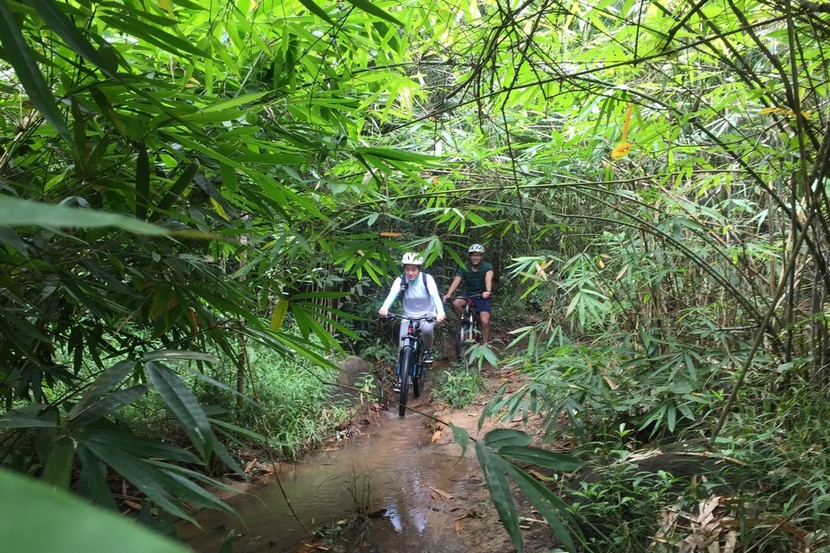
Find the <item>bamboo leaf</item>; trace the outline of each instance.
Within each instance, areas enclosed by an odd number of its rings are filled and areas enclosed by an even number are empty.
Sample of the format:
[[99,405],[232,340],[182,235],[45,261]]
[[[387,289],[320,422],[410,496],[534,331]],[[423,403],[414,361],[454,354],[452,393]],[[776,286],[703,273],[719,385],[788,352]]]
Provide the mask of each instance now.
[[73,440],[66,436],[62,436],[52,443],[50,448],[43,475],[43,479],[57,488],[66,490],[69,489],[70,481],[75,453],[75,449]]
[[370,0],[347,0],[347,1],[363,11],[370,14],[390,22],[400,27],[404,27],[403,23],[385,11],[378,7]]
[[183,38],[169,33],[159,28],[144,22],[127,14],[110,11],[107,15],[100,16],[101,21],[158,47],[163,50],[186,58],[188,53],[200,57],[209,57],[208,53]]
[[562,472],[573,472],[578,470],[584,466],[584,462],[572,456],[564,454],[547,451],[539,448],[514,445],[506,445],[498,448],[498,454],[516,461],[524,462]]
[[28,4],[36,9],[48,26],[60,36],[74,51],[99,68],[110,78],[117,79],[116,73],[117,69],[116,65],[99,54],[97,50],[89,43],[72,22],[60,9],[57,3],[52,0],[29,0]]
[[562,542],[568,550],[572,552],[576,551],[576,546],[573,541],[572,532],[579,533],[579,527],[573,522],[567,505],[550,490],[524,471],[515,468],[510,473],[524,494],[530,502],[543,516],[551,529]]
[[91,444],[102,447],[120,450],[141,458],[160,458],[180,463],[193,464],[200,464],[199,458],[191,452],[178,446],[136,436],[120,429],[111,424],[104,423],[86,429],[80,433],[78,438],[81,444],[85,446]]
[[148,389],[147,385],[141,384],[114,393],[94,403],[79,411],[74,416],[69,417],[69,421],[75,426],[82,426],[90,423],[100,418],[114,414],[123,407],[131,404],[145,395]]
[[137,457],[133,454],[118,448],[94,442],[87,442],[82,446],[87,448],[95,455],[143,492],[148,498],[170,513],[189,521],[194,522],[194,520],[189,514],[164,487],[163,483],[166,479],[160,469]]
[[57,104],[41,72],[34,59],[33,54],[16,23],[16,19],[10,10],[6,0],[0,0],[0,42],[3,46],[3,56],[13,67],[16,75],[34,105],[43,116],[57,131],[62,138],[71,146],[72,142],[71,135],[58,108]]
[[106,468],[87,448],[78,448],[78,455],[81,463],[81,467],[78,484],[78,493],[90,499],[94,504],[111,509],[113,511],[117,511],[117,505],[105,477],[106,473]]
[[57,428],[58,424],[53,414],[49,413],[39,414],[43,407],[34,405],[17,410],[6,411],[0,418],[0,428]]
[[35,226],[49,228],[72,227],[84,228],[115,227],[137,234],[156,235],[167,235],[169,231],[161,227],[121,215],[88,209],[67,207],[47,204],[0,195],[0,226]]
[[465,455],[470,443],[470,437],[468,432],[462,428],[456,426],[452,424],[449,425],[456,443],[461,446],[462,450],[462,456]]
[[167,407],[177,418],[182,428],[199,451],[204,462],[208,461],[214,441],[213,433],[206,415],[191,391],[175,373],[166,367],[155,362],[151,361],[145,364],[145,371],[154,388],[159,392]]
[[492,450],[481,443],[477,441],[475,448],[479,463],[484,472],[491,499],[505,528],[510,536],[513,544],[520,553],[523,549],[523,540],[518,521],[518,517],[508,481],[505,474],[510,465],[496,455]]
[[312,0],[299,0],[301,4],[305,7],[312,13],[316,15],[334,27],[336,24],[326,12]]
[[528,446],[531,442],[533,438],[526,433],[519,430],[511,429],[496,429],[486,433],[484,440],[485,445],[495,450],[499,450],[502,446]]
[[137,219],[144,220],[147,218],[150,190],[150,165],[148,152],[145,144],[137,144],[138,154],[136,169],[135,186],[135,214]]
[[272,331],[276,331],[280,329],[285,319],[290,302],[283,298],[279,298],[274,307],[271,319],[270,328]]
[[118,514],[96,508],[64,491],[59,490],[27,477],[3,470],[0,474],[0,520],[8,522],[0,525],[0,543],[13,544],[16,551],[40,552],[59,551],[63,553],[88,553],[92,551],[99,553],[188,553],[187,547],[145,528]]

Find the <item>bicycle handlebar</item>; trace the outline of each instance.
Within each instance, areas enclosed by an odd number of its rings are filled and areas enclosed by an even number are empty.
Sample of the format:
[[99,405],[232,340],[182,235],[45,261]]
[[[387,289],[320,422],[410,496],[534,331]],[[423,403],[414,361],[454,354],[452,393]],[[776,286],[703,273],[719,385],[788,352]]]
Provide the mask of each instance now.
[[[447,303],[455,300],[456,299],[462,299],[466,300],[471,299],[486,299],[484,298],[483,298],[483,294],[479,294],[465,295],[463,294],[450,298],[447,299]],[[491,295],[489,299],[492,299],[492,292]]]
[[409,320],[414,322],[417,321],[435,322],[436,318],[434,317],[411,317],[405,316],[401,314],[389,312],[385,318],[391,318],[403,320]]

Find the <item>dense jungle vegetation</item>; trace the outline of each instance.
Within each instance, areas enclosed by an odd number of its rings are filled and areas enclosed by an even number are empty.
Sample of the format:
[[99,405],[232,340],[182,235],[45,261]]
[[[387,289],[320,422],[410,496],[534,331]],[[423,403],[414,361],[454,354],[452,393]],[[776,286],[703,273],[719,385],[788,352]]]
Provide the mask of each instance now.
[[[523,371],[529,384],[519,393],[492,398],[491,415],[543,414],[554,438],[568,434],[573,458],[530,447],[520,432],[497,435],[475,447],[506,529],[522,549],[516,512],[506,490],[512,481],[534,504],[568,549],[598,551],[829,551],[828,306],[830,128],[827,114],[829,5],[807,0],[595,0],[377,0],[151,0],[0,0],[0,317],[0,483],[0,540],[18,540],[19,551],[41,551],[53,536],[75,535],[61,551],[91,551],[99,535],[83,530],[103,520],[119,551],[183,551],[137,524],[84,506],[90,502],[111,510],[130,498],[140,506],[140,520],[162,528],[171,515],[190,519],[192,506],[226,507],[210,490],[221,473],[242,471],[237,448],[256,441],[290,458],[349,416],[327,399],[337,357],[376,348],[383,336],[374,314],[404,250],[419,250],[445,286],[471,241],[485,243],[497,269],[498,323],[517,342],[497,344],[500,368]],[[643,476],[630,459],[647,442],[713,462],[718,469],[697,480],[664,473]],[[609,473],[605,482],[582,486],[580,508],[562,499],[559,476],[544,482],[512,463],[572,471],[576,459]]]

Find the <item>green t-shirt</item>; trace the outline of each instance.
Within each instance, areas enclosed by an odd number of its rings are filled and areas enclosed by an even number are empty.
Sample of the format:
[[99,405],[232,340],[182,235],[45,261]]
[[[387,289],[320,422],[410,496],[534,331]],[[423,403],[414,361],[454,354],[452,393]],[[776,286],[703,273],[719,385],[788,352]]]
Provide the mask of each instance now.
[[485,277],[487,272],[493,270],[493,265],[488,262],[481,262],[477,271],[473,271],[469,262],[467,262],[464,267],[458,269],[455,276],[461,277],[464,287],[465,293],[472,295],[484,293],[485,289]]

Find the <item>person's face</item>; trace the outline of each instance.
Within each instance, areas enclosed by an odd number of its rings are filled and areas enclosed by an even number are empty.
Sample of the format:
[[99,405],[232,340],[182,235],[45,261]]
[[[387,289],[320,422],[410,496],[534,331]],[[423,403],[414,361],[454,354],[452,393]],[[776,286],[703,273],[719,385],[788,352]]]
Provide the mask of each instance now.
[[404,272],[408,280],[413,281],[418,275],[420,271],[420,267],[416,265],[404,265]]
[[472,264],[472,265],[476,266],[480,264],[484,256],[480,253],[471,253],[470,256],[470,260]]

